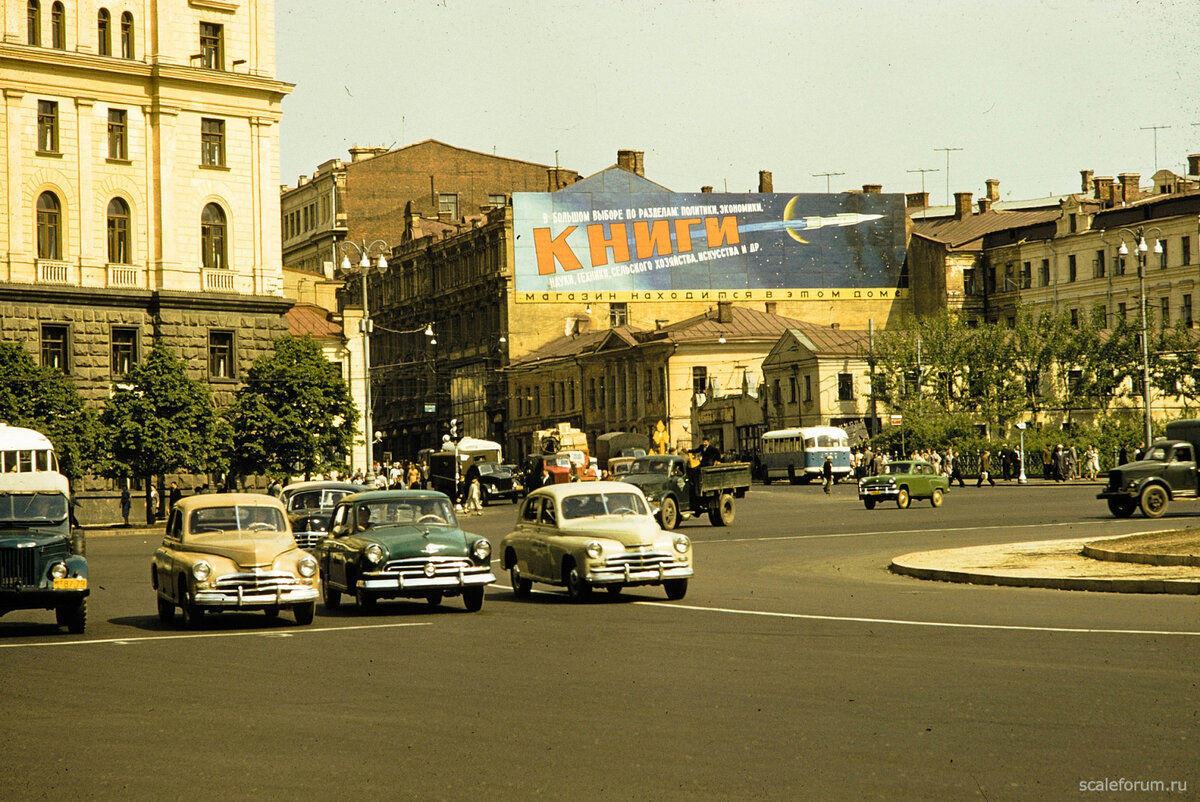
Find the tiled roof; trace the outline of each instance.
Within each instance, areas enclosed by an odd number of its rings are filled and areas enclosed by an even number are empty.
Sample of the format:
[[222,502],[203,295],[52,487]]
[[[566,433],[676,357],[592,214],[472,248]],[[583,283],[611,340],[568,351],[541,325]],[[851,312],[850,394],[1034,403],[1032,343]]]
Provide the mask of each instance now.
[[289,334],[299,337],[310,335],[316,339],[340,337],[344,336],[343,326],[332,319],[332,313],[322,307],[313,304],[297,303],[286,313],[289,327]]
[[730,307],[731,319],[729,323],[718,323],[719,310],[715,308],[696,316],[664,327],[660,330],[639,335],[642,341],[664,337],[676,343],[699,340],[714,340],[721,336],[731,339],[776,339],[788,329],[807,325],[800,321],[746,307],[734,305]]
[[635,344],[632,334],[642,331],[638,328],[626,325],[611,329],[603,329],[559,337],[530,352],[518,360],[511,363],[511,367],[530,367],[538,363],[573,357],[595,350],[609,335],[619,337],[630,345]]
[[1062,215],[1058,208],[1027,211],[990,211],[979,214],[973,214],[961,220],[947,218],[918,222],[914,223],[914,233],[928,239],[943,243],[951,248],[959,248],[982,240],[985,235],[998,231],[1035,225],[1056,220]]
[[807,325],[802,328],[792,329],[790,333],[807,346],[811,346],[815,356],[838,356],[859,357],[866,353],[869,343],[867,330],[855,329],[845,329]]

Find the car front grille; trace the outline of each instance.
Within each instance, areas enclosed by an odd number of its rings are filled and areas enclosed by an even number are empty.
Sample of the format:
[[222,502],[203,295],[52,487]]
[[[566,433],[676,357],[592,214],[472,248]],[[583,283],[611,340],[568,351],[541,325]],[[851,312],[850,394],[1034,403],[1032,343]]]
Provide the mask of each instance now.
[[307,550],[312,548],[321,538],[326,537],[327,532],[321,531],[301,531],[294,534],[297,545],[301,548]]
[[287,590],[299,584],[297,577],[291,572],[248,572],[223,575],[216,580],[215,586],[218,591],[236,593],[239,589],[244,593],[268,593],[280,590]]
[[652,551],[628,552],[608,557],[605,561],[606,568],[624,571],[628,567],[631,571],[654,570],[660,567],[669,567],[675,563],[675,557],[668,553]]
[[[410,558],[389,561],[383,570],[388,573],[397,573],[403,578],[434,577],[455,577],[461,572],[469,572],[481,569],[473,565],[471,561],[464,557],[448,557],[431,556],[427,557]],[[426,565],[432,565],[432,574],[426,572]]]
[[10,589],[37,585],[38,581],[36,576],[38,550],[33,548],[0,549],[0,588]]

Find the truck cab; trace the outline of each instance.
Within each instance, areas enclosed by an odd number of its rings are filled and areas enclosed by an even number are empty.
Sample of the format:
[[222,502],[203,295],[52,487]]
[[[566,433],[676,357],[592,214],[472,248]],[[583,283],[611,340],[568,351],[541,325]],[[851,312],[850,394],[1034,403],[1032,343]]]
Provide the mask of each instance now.
[[1111,512],[1118,517],[1130,517],[1138,508],[1147,518],[1158,518],[1165,514],[1172,500],[1181,499],[1197,499],[1200,495],[1200,475],[1197,471],[1196,455],[1200,447],[1200,420],[1183,420],[1167,423],[1166,438],[1153,442],[1140,460],[1118,466],[1109,472],[1107,485],[1096,497],[1105,500]]

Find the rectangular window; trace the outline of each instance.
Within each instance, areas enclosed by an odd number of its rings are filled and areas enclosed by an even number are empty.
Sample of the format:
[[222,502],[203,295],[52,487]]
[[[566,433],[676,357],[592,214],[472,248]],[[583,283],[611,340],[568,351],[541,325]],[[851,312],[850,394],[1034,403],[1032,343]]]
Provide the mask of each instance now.
[[597,407],[596,379],[590,376],[588,386],[588,406],[590,410],[595,410]]
[[134,328],[123,328],[113,327],[111,337],[111,372],[114,377],[125,376],[138,361],[138,330]]
[[1093,278],[1103,278],[1105,275],[1105,254],[1103,250],[1097,250],[1094,262],[1093,263]]
[[1127,322],[1127,304],[1121,301],[1118,306],[1117,314],[1121,321]]
[[209,378],[216,378],[229,379],[234,378],[234,332],[218,331],[210,331],[209,336]]
[[488,205],[490,209],[504,208],[507,204],[507,196],[504,194],[488,194]]
[[69,373],[68,353],[68,329],[67,325],[45,324],[41,328],[41,344],[42,366],[57,369],[65,373]]
[[793,376],[788,378],[789,384],[789,403],[794,404],[798,402],[798,389],[796,377]]
[[598,394],[599,402],[599,406],[601,410],[607,411],[607,377],[602,375],[599,379],[599,389]]
[[573,378],[568,384],[569,392],[569,409],[572,411],[576,409],[576,382]]
[[1181,312],[1182,320],[1185,326],[1189,328],[1193,328],[1192,303],[1192,297],[1189,293],[1182,296]]
[[203,67],[208,69],[219,70],[224,70],[223,35],[223,26],[218,24],[201,22],[200,27],[200,60]]
[[201,133],[202,155],[201,164],[205,166],[225,167],[225,125],[224,120],[207,118],[201,118]]
[[1125,273],[1125,257],[1119,255],[1119,252],[1114,261],[1113,276],[1123,276]]
[[1050,285],[1050,263],[1049,259],[1042,259],[1040,267],[1040,273],[1039,282],[1040,286],[1045,287]]
[[59,138],[58,134],[59,130],[58,103],[54,101],[38,100],[38,136],[37,151],[44,153],[58,153]]
[[1185,236],[1181,238],[1181,264],[1186,266],[1191,264],[1191,243],[1190,236]]
[[62,3],[54,2],[51,8],[51,44],[52,48],[62,50],[66,48],[65,37],[66,39],[65,11]]
[[548,394],[549,398],[550,412],[555,413],[558,411],[557,396],[555,385],[552,381],[549,386],[549,392]]
[[1072,328],[1079,328],[1079,317],[1077,308],[1071,308],[1070,311],[1070,324]]
[[1093,326],[1096,328],[1107,328],[1107,307],[1103,304],[1099,304],[1094,308],[1093,319]]
[[628,305],[624,302],[613,302],[609,306],[610,327],[614,328],[628,323]]
[[1030,289],[1032,286],[1032,273],[1031,262],[1025,261],[1022,266],[1021,281],[1021,289]]
[[781,383],[779,379],[775,379],[773,383],[773,400],[776,405],[780,405],[782,402],[782,396]]
[[1170,299],[1167,295],[1160,298],[1160,304],[1161,326],[1165,327],[1170,324]]
[[109,109],[107,130],[108,136],[108,159],[128,160],[127,134],[127,111],[122,109]]
[[812,387],[812,379],[810,375],[804,375],[805,392],[804,397],[805,402],[813,402]]
[[541,398],[540,385],[533,388],[534,394],[533,411],[535,415],[541,415]]
[[1159,265],[1160,269],[1165,269],[1168,265],[1168,240],[1162,239],[1157,242],[1163,251],[1159,256]]
[[692,367],[692,381],[693,387],[692,391],[694,395],[698,395],[706,393],[707,389],[707,368],[702,366]]
[[849,373],[838,373],[838,401],[854,401],[853,388],[853,376]]
[[1077,280],[1077,261],[1075,255],[1068,255],[1068,282],[1074,282]]
[[438,198],[439,208],[439,217],[444,216],[453,221],[458,219],[458,196],[455,194],[439,194]]
[[1004,284],[1000,291],[1001,292],[1006,292],[1011,290],[1018,289],[1014,279],[1013,263],[1008,263],[1005,265],[1004,276]]

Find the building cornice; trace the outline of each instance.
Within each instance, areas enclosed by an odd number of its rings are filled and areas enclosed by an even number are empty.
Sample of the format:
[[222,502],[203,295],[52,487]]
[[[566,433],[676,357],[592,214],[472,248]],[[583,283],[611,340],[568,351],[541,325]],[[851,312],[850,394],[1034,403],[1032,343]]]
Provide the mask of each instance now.
[[0,282],[0,302],[31,303],[40,305],[95,306],[110,308],[163,308],[283,315],[296,303],[291,299],[269,296],[202,294],[173,291],[155,291],[24,284]]

